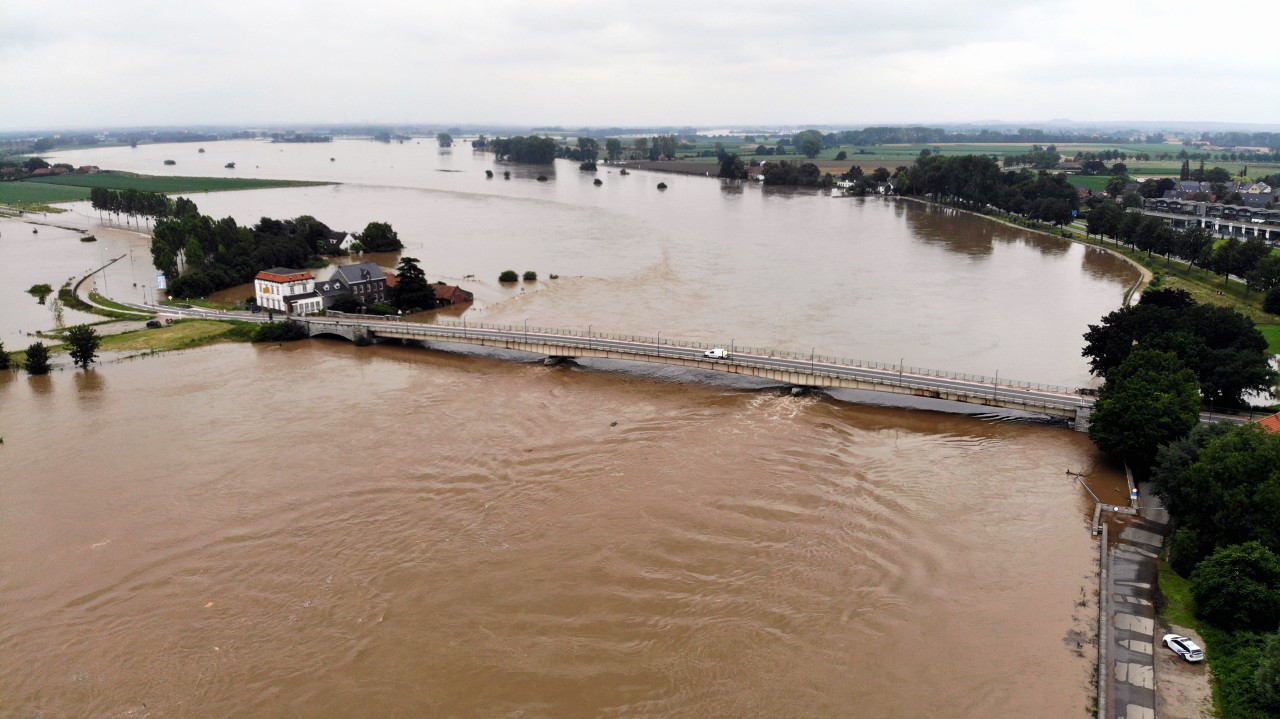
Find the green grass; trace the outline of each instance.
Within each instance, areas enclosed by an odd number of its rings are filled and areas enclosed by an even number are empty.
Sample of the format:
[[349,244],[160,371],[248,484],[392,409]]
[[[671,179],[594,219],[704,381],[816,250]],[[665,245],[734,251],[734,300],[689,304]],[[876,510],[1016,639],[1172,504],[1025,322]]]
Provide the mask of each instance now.
[[104,297],[94,292],[90,292],[89,297],[92,302],[120,312],[137,315],[148,314],[152,315],[155,313],[148,313],[126,306]]
[[83,198],[88,198],[88,188],[99,187],[116,190],[133,189],[142,191],[166,193],[184,193],[324,185],[332,183],[304,181],[274,180],[247,178],[226,178],[166,176],[151,176],[112,171],[94,174],[78,175],[73,174],[38,178],[14,184],[33,184],[39,186],[74,188],[83,188]]
[[1162,616],[1170,623],[1200,631],[1199,621],[1193,615],[1194,603],[1190,589],[1190,580],[1180,577],[1172,570],[1167,561],[1162,559],[1159,564],[1159,588],[1165,600]]
[[39,184],[29,182],[8,181],[0,183],[0,204],[28,211],[37,212],[48,211],[47,205],[51,203],[81,201],[89,197],[89,188]]
[[1262,325],[1260,324],[1255,326],[1266,339],[1268,343],[1267,352],[1273,354],[1280,354],[1280,325]]
[[102,338],[101,349],[111,351],[146,351],[155,352],[187,349],[221,342],[240,341],[250,341],[256,324],[246,322],[201,320],[177,320],[173,324],[157,329],[145,329]]
[[1068,182],[1076,187],[1084,187],[1096,193],[1104,191],[1112,176],[1102,175],[1091,176],[1087,175],[1072,175],[1067,177]]

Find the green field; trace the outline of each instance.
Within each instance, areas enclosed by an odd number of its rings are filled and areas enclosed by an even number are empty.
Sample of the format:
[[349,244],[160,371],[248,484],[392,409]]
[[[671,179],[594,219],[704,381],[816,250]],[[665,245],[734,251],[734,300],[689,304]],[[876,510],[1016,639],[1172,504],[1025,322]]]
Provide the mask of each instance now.
[[1112,177],[1108,175],[1098,175],[1094,176],[1080,175],[1072,175],[1067,177],[1068,182],[1076,187],[1084,187],[1096,193],[1104,191],[1108,183]]
[[23,181],[27,184],[89,188],[100,187],[114,190],[135,189],[141,191],[167,193],[186,193],[322,185],[331,183],[243,178],[223,178],[137,175],[130,173],[107,171],[95,174],[77,175],[73,174],[38,178]]
[[108,171],[95,174],[77,175],[73,174],[12,181],[0,182],[0,204],[28,211],[61,211],[47,206],[54,203],[88,200],[91,188],[100,187],[115,190],[134,189],[142,191],[170,194],[321,185],[331,183],[243,178],[218,178],[150,176]]
[[50,203],[79,201],[87,199],[89,195],[89,188],[37,184],[26,182],[7,181],[0,183],[0,205],[6,205],[23,209],[39,211],[42,205]]

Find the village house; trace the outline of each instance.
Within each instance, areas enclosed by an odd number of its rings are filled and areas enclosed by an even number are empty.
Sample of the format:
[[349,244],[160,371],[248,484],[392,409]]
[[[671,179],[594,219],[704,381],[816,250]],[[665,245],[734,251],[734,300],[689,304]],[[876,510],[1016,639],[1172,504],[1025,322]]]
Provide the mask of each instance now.
[[314,286],[314,278],[309,271],[278,267],[259,272],[254,278],[255,298],[258,305],[264,309],[283,312],[287,314],[304,315],[318,312],[323,309],[322,301]]
[[432,285],[437,306],[449,306],[473,301],[474,297],[473,293],[453,285],[448,285],[442,282]]
[[339,266],[335,275],[350,287],[350,292],[361,304],[387,304],[390,300],[390,294],[387,285],[386,274],[376,265],[372,263],[359,263],[361,264]]
[[350,233],[342,231],[330,231],[322,241],[324,246],[320,249],[327,254],[340,254],[350,252],[351,246],[355,242],[355,238]]

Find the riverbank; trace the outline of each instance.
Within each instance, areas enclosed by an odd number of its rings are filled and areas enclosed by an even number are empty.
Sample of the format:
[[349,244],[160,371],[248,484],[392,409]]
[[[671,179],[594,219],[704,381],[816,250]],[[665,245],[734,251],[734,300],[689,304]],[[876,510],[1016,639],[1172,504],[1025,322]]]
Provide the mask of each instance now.
[[1140,278],[1125,293],[1124,304],[1128,305],[1132,297],[1146,288],[1154,279],[1154,273],[1138,261],[1115,249],[1107,247],[1086,237],[1082,238],[1069,230],[1065,230],[1065,234],[1019,224],[999,216],[984,214],[963,208],[932,202],[923,198],[903,195],[894,195],[892,199],[918,202],[928,206],[941,207],[971,214],[1017,229],[1062,239],[1100,249],[1124,261],[1139,272]]

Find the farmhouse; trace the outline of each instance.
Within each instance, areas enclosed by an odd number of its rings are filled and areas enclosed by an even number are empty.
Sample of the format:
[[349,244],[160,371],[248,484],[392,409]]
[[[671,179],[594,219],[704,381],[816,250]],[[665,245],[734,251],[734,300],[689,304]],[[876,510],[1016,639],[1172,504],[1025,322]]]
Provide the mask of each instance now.
[[447,306],[469,302],[473,301],[474,297],[473,293],[456,286],[448,285],[441,282],[431,286],[433,290],[437,306]]

